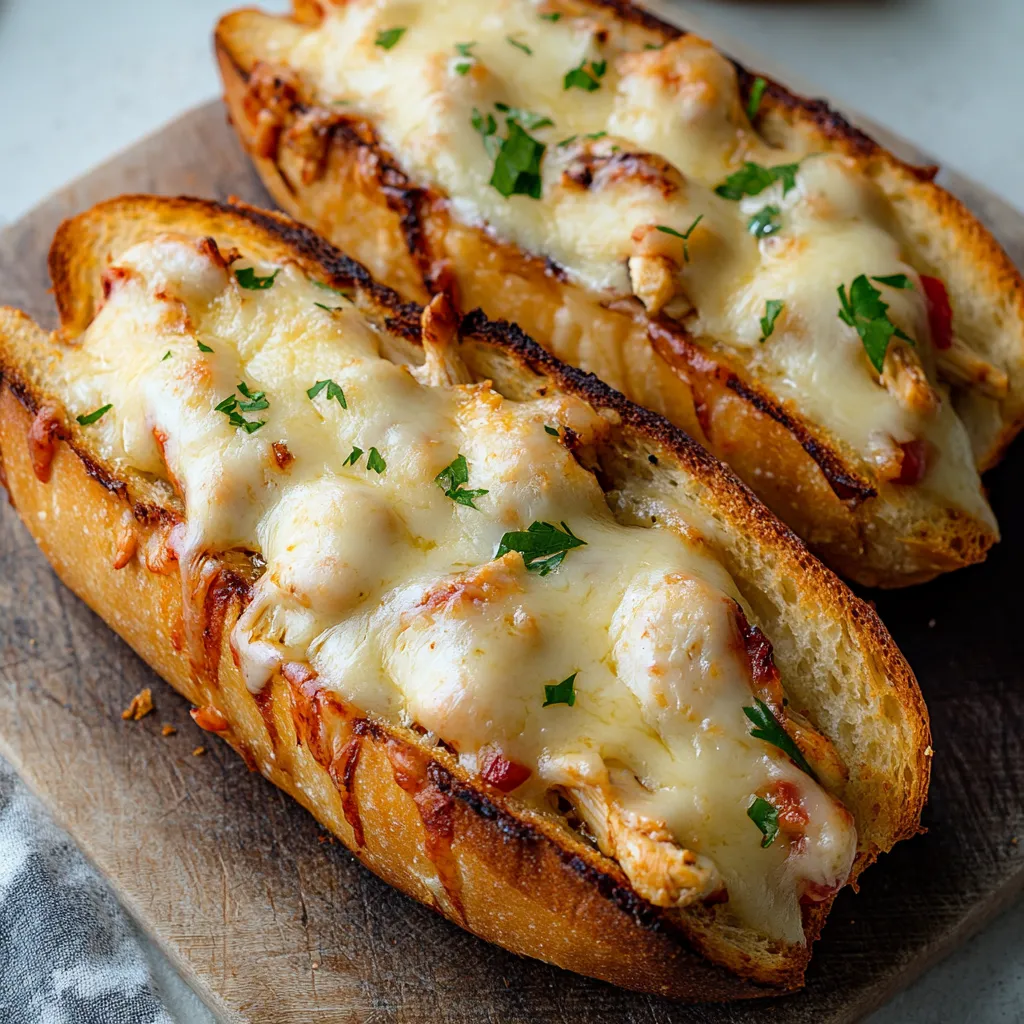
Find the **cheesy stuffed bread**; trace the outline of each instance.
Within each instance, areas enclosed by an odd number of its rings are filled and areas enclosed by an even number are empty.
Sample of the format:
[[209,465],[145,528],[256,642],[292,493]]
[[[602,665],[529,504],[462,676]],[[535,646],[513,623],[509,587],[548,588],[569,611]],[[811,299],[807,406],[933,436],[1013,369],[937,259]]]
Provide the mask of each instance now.
[[998,532],[979,480],[1021,426],[1024,292],[1019,274],[986,230],[924,170],[904,165],[834,114],[736,66],[704,41],[668,26],[621,0],[301,0],[292,18],[239,10],[217,26],[217,46],[231,118],[277,203],[365,263],[380,278],[417,302],[445,290],[462,306],[516,322],[560,358],[596,373],[637,402],[665,415],[719,455],[832,566],[862,583],[901,586],[982,559]]
[[588,376],[556,362],[516,329],[473,315],[460,325],[442,295],[422,310],[374,283],[362,268],[281,215],[193,200],[125,196],[62,225],[50,254],[62,330],[50,336],[11,309],[0,315],[0,445],[10,498],[61,578],[197,707],[193,717],[310,810],[380,876],[479,935],[515,951],[623,985],[695,998],[726,998],[797,986],[834,895],[879,854],[916,831],[929,776],[927,716],[913,675],[872,610],[853,595],[721,465],[685,435]]

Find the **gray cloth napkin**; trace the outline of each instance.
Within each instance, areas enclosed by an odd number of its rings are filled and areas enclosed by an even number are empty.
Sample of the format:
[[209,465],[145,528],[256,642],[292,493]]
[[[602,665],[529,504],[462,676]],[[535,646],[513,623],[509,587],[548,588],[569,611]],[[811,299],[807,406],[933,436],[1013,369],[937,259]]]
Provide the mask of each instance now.
[[96,871],[87,863],[70,838],[56,826],[6,763],[0,758],[0,1024],[174,1024],[158,995],[152,970],[130,920]]

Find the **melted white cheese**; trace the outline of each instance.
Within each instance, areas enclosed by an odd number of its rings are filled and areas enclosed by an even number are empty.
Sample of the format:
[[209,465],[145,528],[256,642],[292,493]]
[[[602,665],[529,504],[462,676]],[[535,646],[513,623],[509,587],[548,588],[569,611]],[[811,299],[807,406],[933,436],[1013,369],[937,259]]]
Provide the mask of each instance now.
[[[802,942],[800,897],[810,882],[833,886],[846,880],[857,839],[848,812],[773,746],[752,738],[742,708],[753,703],[751,670],[736,628],[737,586],[700,542],[662,525],[627,526],[615,519],[596,480],[544,426],[571,424],[582,438],[600,438],[608,426],[588,405],[571,395],[511,401],[484,384],[430,386],[382,354],[379,331],[345,299],[315,287],[293,266],[255,268],[262,276],[278,270],[272,288],[246,291],[187,239],[168,236],[126,251],[116,261],[123,274],[88,331],[64,354],[60,368],[69,412],[77,416],[111,402],[113,409],[86,430],[107,459],[172,480],[186,503],[189,553],[239,548],[262,555],[266,566],[232,635],[247,683],[256,693],[284,660],[309,660],[323,684],[363,711],[418,725],[450,744],[472,769],[482,748],[495,746],[532,773],[517,795],[543,809],[550,788],[605,787],[627,809],[659,821],[676,840],[718,870],[735,919],[781,939]],[[494,560],[502,535],[537,522],[566,523],[582,541],[549,576],[527,572],[518,552]],[[761,834],[746,813],[752,799],[781,781],[794,785],[809,816],[806,841],[760,847]],[[467,459],[470,488],[486,490],[471,508],[447,498],[434,477],[460,453]],[[266,408],[241,414],[264,425],[249,433],[215,407],[241,383],[266,396]],[[575,674],[575,704],[544,706],[546,688]],[[327,378],[342,386],[347,409],[323,390],[311,400],[307,389]],[[372,446],[387,464],[380,474],[367,466]],[[630,789],[611,785],[621,776],[641,781]],[[365,454],[346,465],[354,445]]]
[[[935,383],[924,299],[884,194],[843,155],[771,148],[753,129],[741,105],[734,68],[709,43],[688,35],[658,50],[629,50],[614,29],[602,35],[597,17],[541,18],[553,5],[524,0],[349,0],[328,10],[321,27],[289,36],[270,57],[302,70],[326,103],[343,99],[347,107],[369,118],[410,175],[447,193],[455,216],[558,262],[574,281],[609,297],[632,294],[626,261],[640,250],[664,253],[676,261],[680,288],[692,308],[685,325],[703,344],[723,346],[741,355],[756,377],[868,459],[885,462],[893,445],[924,437],[933,443],[922,488],[995,526],[974,468],[966,433],[943,389],[936,414],[911,411],[878,381],[855,331],[840,321],[837,289],[858,277],[907,274],[916,286],[910,291],[881,287],[893,322],[917,341],[916,350]],[[503,196],[489,184],[495,161],[473,123],[474,111],[495,116],[500,135],[506,130],[497,102],[541,115],[554,123],[530,130],[547,148],[541,164],[543,197]],[[799,163],[794,186],[784,196],[781,182],[740,202],[721,198],[713,189],[747,160],[767,167]],[[583,153],[602,161],[633,153],[661,171],[638,176],[610,166],[586,189],[562,176]],[[597,90],[564,89],[564,75],[584,61],[607,62]],[[759,241],[748,231],[749,218],[769,204],[779,207],[782,231]],[[785,303],[771,337],[762,343],[760,322],[769,299]],[[659,224],[684,233],[699,215],[684,262],[681,240],[655,230]],[[390,50],[375,45],[379,33],[395,26],[407,30]],[[472,60],[457,55],[455,45],[472,42]]]

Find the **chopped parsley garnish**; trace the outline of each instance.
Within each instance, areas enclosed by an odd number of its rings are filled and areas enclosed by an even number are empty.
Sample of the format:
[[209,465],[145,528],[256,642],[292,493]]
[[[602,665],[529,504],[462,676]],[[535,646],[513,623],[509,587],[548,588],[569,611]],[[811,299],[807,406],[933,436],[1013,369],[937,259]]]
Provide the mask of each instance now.
[[544,424],[544,429],[547,433],[555,437],[560,437],[559,431],[557,428],[547,424]]
[[776,205],[770,204],[755,213],[748,222],[748,231],[756,238],[767,237],[781,230],[782,226],[779,219],[782,210]]
[[243,380],[237,386],[238,392],[243,396],[241,401],[233,394],[227,397],[215,407],[215,411],[221,412],[228,416],[229,422],[237,428],[242,429],[251,434],[265,425],[265,421],[247,421],[241,413],[260,411],[269,408],[269,403],[263,391],[252,392]]
[[498,103],[495,108],[506,114],[507,137],[503,138],[497,135],[497,124],[492,114],[484,115],[474,107],[472,121],[474,129],[482,136],[486,151],[495,160],[490,184],[505,197],[518,194],[537,199],[541,197],[541,182],[540,165],[546,146],[529,135],[521,124],[526,123],[529,128],[538,128],[552,125],[551,119]]
[[558,12],[553,12],[549,13],[544,13],[540,15],[540,19],[554,23],[560,20],[562,16],[562,14]]
[[896,289],[907,290],[912,290],[914,286],[908,276],[904,274],[897,274],[885,276],[873,276],[872,280],[882,284]]
[[100,419],[112,408],[112,404],[106,404],[87,414],[76,416],[77,421],[80,425],[87,426],[95,423]]
[[766,848],[772,845],[779,832],[779,818],[777,808],[763,797],[756,797],[747,809],[747,815],[755,824],[762,834],[761,848]]
[[197,344],[199,351],[206,353],[212,353],[214,350],[197,339]]
[[[592,133],[585,134],[581,137],[588,140],[596,140],[607,136],[607,131],[599,131]],[[580,137],[577,133],[557,143],[558,148],[562,148],[570,145]]]
[[523,127],[529,130],[534,130],[549,126],[553,126],[554,122],[549,117],[517,107],[513,107],[501,102],[496,102],[495,107],[498,111],[515,120]]
[[161,361],[165,361],[170,358],[172,353],[169,349],[164,355],[161,360]]
[[357,446],[353,446],[352,450],[343,462],[342,466],[356,465],[363,454],[363,450]]
[[340,311],[342,307],[332,307],[322,303],[318,302],[314,302],[314,306],[320,309],[329,313]]
[[386,468],[386,463],[376,447],[371,447],[368,454],[367,461],[367,468],[378,474],[382,474]]
[[476,41],[472,41],[465,43],[455,43],[455,49],[458,55],[467,59],[456,62],[454,69],[456,73],[462,76],[466,75],[476,59],[471,49],[477,45]]
[[607,68],[607,61],[589,61],[585,58],[578,67],[569,70],[564,77],[563,83],[564,91],[573,88],[579,88],[589,92],[597,91],[600,87],[600,81],[605,75]]
[[501,539],[495,558],[499,558],[511,551],[518,551],[522,556],[527,570],[545,576],[561,565],[567,552],[586,543],[574,535],[564,520],[560,527],[546,522],[533,522],[527,531],[506,532]]
[[578,671],[557,684],[545,684],[545,700],[542,707],[563,704],[573,707],[576,701],[576,695],[574,687],[574,682]]
[[776,718],[767,704],[759,698],[755,698],[756,707],[744,707],[743,711],[746,716],[755,726],[749,734],[754,737],[770,743],[785,753],[798,767],[812,778],[816,779],[816,775],[799,748]]
[[532,56],[533,52],[529,46],[511,36],[506,36],[506,41],[511,45],[515,47],[530,56]]
[[761,77],[756,77],[753,82],[749,93],[747,109],[748,118],[753,121],[757,114],[761,103],[766,86],[766,80]]
[[306,393],[309,399],[314,400],[325,388],[327,400],[337,400],[340,405],[343,409],[347,409],[347,403],[342,387],[331,379],[317,381]]
[[257,275],[254,268],[242,268],[235,271],[235,277],[241,287],[248,290],[265,290],[270,288],[273,284],[276,277],[280,271],[280,268],[276,269],[273,273],[265,277],[261,277]]
[[683,248],[684,262],[689,262],[688,245],[688,241],[693,231],[703,218],[703,214],[697,216],[684,233],[682,233],[666,225],[657,225],[657,230],[683,240]]
[[435,478],[435,482],[440,486],[446,497],[462,505],[475,509],[474,499],[488,493],[487,489],[468,489],[463,486],[468,483],[468,465],[465,456],[459,454],[451,463],[439,472]]
[[781,300],[771,299],[766,301],[765,310],[765,315],[760,318],[760,325],[762,334],[759,340],[762,344],[773,333],[776,321],[784,306],[784,302]]
[[753,162],[747,161],[741,169],[728,176],[725,181],[714,189],[716,194],[728,200],[738,200],[748,195],[757,195],[777,181],[782,181],[784,196],[796,185],[795,177],[799,167],[798,163],[765,167]]
[[395,27],[393,28],[379,31],[375,40],[375,45],[385,50],[389,50],[395,46],[406,32],[406,27]]
[[[886,354],[891,339],[894,335],[914,346],[914,340],[893,324],[888,315],[888,304],[881,300],[881,292],[872,285],[865,274],[854,279],[847,294],[845,284],[837,289],[840,301],[839,318],[857,331],[869,360],[876,371],[882,373]],[[898,279],[905,279],[905,275],[894,275]],[[893,287],[904,287],[900,284]]]

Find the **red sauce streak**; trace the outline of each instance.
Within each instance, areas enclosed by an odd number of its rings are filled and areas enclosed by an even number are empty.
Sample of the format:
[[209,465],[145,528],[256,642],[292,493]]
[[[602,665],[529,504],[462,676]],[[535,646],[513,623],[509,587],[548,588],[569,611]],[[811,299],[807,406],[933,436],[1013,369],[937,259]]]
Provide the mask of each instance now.
[[765,797],[777,810],[780,830],[791,839],[803,837],[809,820],[809,815],[803,804],[799,789],[794,783],[786,781],[778,781],[771,786]]
[[293,697],[292,710],[297,736],[318,763],[328,771],[341,796],[344,817],[352,828],[354,841],[358,848],[365,845],[365,836],[355,790],[355,777],[362,746],[361,721],[349,723],[351,715],[337,699],[319,687],[316,673],[306,663],[288,662],[281,667],[281,673],[290,685]]
[[754,693],[771,708],[776,717],[783,720],[783,695],[779,673],[774,661],[772,644],[758,626],[750,624],[740,605],[734,604],[734,613],[744,649],[750,665]]
[[254,695],[254,699],[264,721],[272,746],[276,750],[279,744],[279,737],[274,716],[273,686],[268,683],[259,692]]
[[498,748],[492,747],[486,747],[481,750],[478,761],[480,773],[483,779],[503,792],[508,793],[513,791],[525,782],[531,774],[531,769],[525,766],[506,758]]
[[413,798],[425,830],[425,853],[433,864],[450,903],[451,915],[464,925],[466,920],[461,898],[461,879],[457,861],[452,850],[454,835],[453,799],[440,791],[427,777],[425,759],[399,740],[392,739],[387,742],[387,752],[392,765],[396,784]]
[[952,344],[952,311],[946,287],[942,279],[922,274],[920,278],[927,302],[929,323],[933,342],[936,349],[942,350],[950,348]]
[[231,725],[224,715],[216,708],[212,706],[206,706],[190,709],[190,715],[199,727],[208,732],[219,733],[227,731]]
[[365,844],[365,837],[355,791],[355,778],[362,749],[362,736],[357,733],[348,739],[331,763],[329,772],[341,794],[343,811],[346,820],[353,830],[353,836],[357,847],[362,848]]
[[61,424],[59,410],[55,406],[47,404],[41,407],[34,418],[28,434],[28,447],[33,470],[38,480],[43,483],[49,482],[52,470],[52,462],[55,455],[57,442],[60,438]]
[[927,470],[927,443],[921,439],[916,439],[911,441],[899,443],[902,454],[899,474],[893,481],[894,483],[904,485],[913,485],[919,483],[925,475]]

